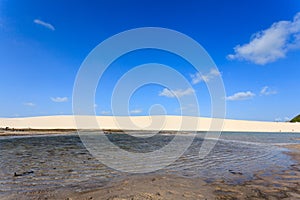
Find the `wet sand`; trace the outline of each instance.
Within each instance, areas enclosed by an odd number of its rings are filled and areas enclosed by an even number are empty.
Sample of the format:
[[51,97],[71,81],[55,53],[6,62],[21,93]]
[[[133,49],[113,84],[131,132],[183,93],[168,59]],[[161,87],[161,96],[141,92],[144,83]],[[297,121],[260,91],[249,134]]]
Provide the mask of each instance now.
[[[260,171],[256,173],[251,181],[246,181],[239,184],[235,184],[228,182],[221,178],[213,182],[206,182],[199,178],[188,178],[171,175],[159,175],[155,174],[135,175],[128,176],[120,180],[115,180],[98,189],[83,192],[61,189],[53,191],[45,189],[45,190],[34,191],[21,194],[13,194],[2,199],[72,199],[76,200],[87,199],[132,200],[146,199],[153,200],[172,199],[176,200],[183,199],[300,199],[300,145],[289,145],[285,146],[292,151],[287,152],[296,162],[286,170]],[[231,171],[232,176],[238,179],[244,174]]]

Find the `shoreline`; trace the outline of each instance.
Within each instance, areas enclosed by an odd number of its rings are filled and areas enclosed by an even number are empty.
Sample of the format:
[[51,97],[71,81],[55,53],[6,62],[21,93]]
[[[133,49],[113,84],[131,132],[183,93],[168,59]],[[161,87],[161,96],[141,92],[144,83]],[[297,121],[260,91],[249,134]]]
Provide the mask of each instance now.
[[57,135],[70,134],[78,131],[75,129],[29,129],[31,128],[25,129],[18,129],[10,128],[8,129],[0,129],[0,136],[29,136],[46,135]]
[[[0,129],[0,137],[23,136],[42,136],[61,135],[69,135],[74,133],[78,133],[78,129],[34,129],[28,128],[30,129],[14,129],[6,130]],[[134,133],[144,132],[146,131],[144,130],[130,130],[110,129],[87,129],[82,131],[93,132],[102,131],[106,135],[117,133],[118,134],[127,134],[127,132]],[[182,135],[191,133],[189,132],[191,131],[180,131],[171,130],[167,131],[159,131],[158,134],[170,134],[168,135],[182,134]],[[243,133],[239,131],[221,131],[221,135],[223,133]],[[197,133],[214,133],[214,131],[197,131]],[[283,133],[300,134],[297,132],[274,132],[274,134],[279,133]],[[147,130],[146,132],[157,132],[153,130],[152,130]],[[243,132],[245,133],[252,133],[250,132]],[[260,132],[252,132],[255,133],[260,133]],[[262,132],[261,133],[265,133],[266,132]]]

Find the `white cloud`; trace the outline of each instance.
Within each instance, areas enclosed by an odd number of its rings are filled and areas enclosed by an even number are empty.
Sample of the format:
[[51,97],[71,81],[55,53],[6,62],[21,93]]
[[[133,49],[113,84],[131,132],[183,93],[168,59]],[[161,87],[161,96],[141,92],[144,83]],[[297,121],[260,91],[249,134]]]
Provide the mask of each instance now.
[[255,96],[255,94],[250,91],[246,91],[248,92],[240,92],[236,93],[231,96],[226,97],[226,100],[233,101],[242,100],[246,100],[251,98]]
[[103,115],[107,115],[111,113],[110,111],[101,111],[102,116]]
[[44,27],[53,31],[55,30],[55,27],[51,24],[38,19],[34,19],[36,20],[32,21],[36,24],[40,25]]
[[66,97],[51,97],[51,100],[54,102],[60,103],[65,102],[69,101],[68,100],[68,98]]
[[267,95],[265,96],[269,95],[272,95],[277,94],[277,91],[271,89],[267,86],[266,86],[262,88],[260,92],[261,95]]
[[281,122],[282,120],[282,119],[278,117],[273,120],[276,122]]
[[182,89],[174,90],[170,90],[166,88],[164,88],[160,93],[159,91],[159,96],[164,96],[170,98],[174,98],[178,97],[177,98],[185,96],[191,95],[195,92],[192,88],[188,88],[184,90]]
[[36,104],[32,102],[27,102],[25,103],[22,104],[26,106],[32,107],[36,106]]
[[208,82],[212,79],[217,76],[220,76],[221,75],[219,71],[216,69],[211,69],[209,73],[207,74],[201,74],[198,72],[195,74],[190,75],[192,79],[192,84],[196,84],[202,81],[207,82]]
[[136,110],[131,110],[130,113],[133,114],[138,114],[142,112],[142,110],[140,109],[134,109]]
[[277,118],[275,118],[274,121],[277,122],[287,122],[291,120],[289,117],[284,117],[283,119],[279,117]]
[[235,54],[231,54],[227,56],[227,58],[233,60],[233,59],[244,60],[252,62],[256,64],[262,65],[273,62],[281,58],[285,57],[287,52],[291,50],[300,48],[300,12],[294,16],[293,21],[282,21],[276,22],[269,28],[265,30],[259,32],[253,35],[250,42],[247,44],[242,45],[238,45],[234,48]]

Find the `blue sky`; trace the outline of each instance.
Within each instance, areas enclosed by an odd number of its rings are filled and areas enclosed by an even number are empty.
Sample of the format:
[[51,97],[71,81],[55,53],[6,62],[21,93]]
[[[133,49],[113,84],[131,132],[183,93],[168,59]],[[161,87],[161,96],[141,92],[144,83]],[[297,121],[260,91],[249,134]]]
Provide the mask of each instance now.
[[[221,76],[226,90],[227,118],[254,120],[285,120],[300,113],[300,93],[298,87],[300,72],[300,13],[300,1],[291,0],[265,1],[252,0],[246,1],[235,0],[231,1],[177,1],[142,0],[123,1],[119,0],[93,1],[33,1],[1,0],[0,5],[0,103],[0,117],[16,117],[65,114],[72,114],[72,94],[74,81],[81,64],[90,51],[102,41],[115,34],[129,29],[143,27],[162,27],[172,29],[186,34],[202,45],[210,55],[218,67],[220,74],[213,72],[199,77],[187,62],[171,54],[155,50],[139,51],[121,57],[112,64],[99,84],[95,99],[95,110],[98,115],[111,115],[110,98],[113,87],[122,74],[139,64],[154,62],[166,64],[177,70],[191,82],[192,88],[179,88],[174,91],[167,91],[164,87],[156,85],[148,85],[137,90],[129,101],[129,112],[133,115],[148,115],[152,105],[159,104],[164,106],[167,114],[178,114],[178,103],[174,95],[185,96],[195,93],[199,100],[201,116],[210,116],[210,98],[205,83],[216,76]],[[193,110],[193,105],[186,105],[187,109]]]

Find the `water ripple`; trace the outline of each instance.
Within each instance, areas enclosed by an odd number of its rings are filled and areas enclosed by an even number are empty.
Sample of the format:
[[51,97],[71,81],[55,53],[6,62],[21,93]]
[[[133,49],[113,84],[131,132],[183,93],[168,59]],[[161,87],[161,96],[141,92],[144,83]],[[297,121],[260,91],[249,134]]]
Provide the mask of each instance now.
[[[102,186],[116,177],[123,177],[125,174],[106,167],[97,160],[85,149],[78,136],[74,135],[64,136],[60,135],[55,136],[39,137],[20,137],[0,138],[0,145],[1,149],[0,154],[1,159],[0,164],[1,169],[0,174],[0,193],[7,193],[65,187],[69,187],[78,190],[90,189]],[[220,178],[231,179],[233,172],[236,174],[242,174],[245,179],[250,178],[255,171],[263,169],[286,167],[294,162],[289,157],[282,153],[283,149],[277,146],[278,144],[295,143],[295,135],[284,134],[263,134],[227,133],[223,134],[213,150],[203,159],[199,159],[198,153],[205,135],[202,133],[198,134],[190,148],[174,163],[162,170],[157,171],[156,173],[168,173],[191,177],[203,177],[209,179],[216,179]],[[133,139],[120,134],[112,134],[108,137],[123,148],[132,151],[145,152],[152,151],[165,145],[174,137],[173,135],[163,134],[154,137],[149,141],[146,139],[131,140]],[[182,135],[182,137],[190,137],[190,135]],[[157,160],[163,159],[163,155]]]

